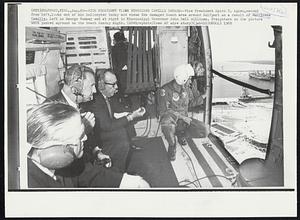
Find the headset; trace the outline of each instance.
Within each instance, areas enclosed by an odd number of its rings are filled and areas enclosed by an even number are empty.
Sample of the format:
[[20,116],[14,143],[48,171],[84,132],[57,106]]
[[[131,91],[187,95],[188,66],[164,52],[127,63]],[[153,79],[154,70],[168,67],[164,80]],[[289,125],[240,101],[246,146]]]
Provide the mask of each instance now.
[[[83,81],[84,66],[79,66],[79,68],[78,68],[80,71],[80,76],[78,77],[77,75],[73,75],[73,79],[74,77],[71,87],[72,92],[76,97],[77,100],[78,96],[84,97],[83,92],[82,94],[83,90],[83,83],[84,79]],[[75,78],[76,77],[78,78]]]

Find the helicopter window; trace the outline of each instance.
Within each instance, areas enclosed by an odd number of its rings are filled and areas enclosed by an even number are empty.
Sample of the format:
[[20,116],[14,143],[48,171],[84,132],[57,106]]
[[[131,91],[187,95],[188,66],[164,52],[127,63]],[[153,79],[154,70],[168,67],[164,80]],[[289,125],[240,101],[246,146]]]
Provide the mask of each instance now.
[[[264,94],[241,86],[222,78],[221,76],[213,75],[212,84],[213,82],[212,112],[211,129],[224,143],[226,150],[240,163],[249,158],[255,157],[265,159],[268,143],[273,107],[273,96]],[[246,29],[242,31],[240,26],[238,30],[230,30],[236,27],[232,27],[227,30],[214,28],[210,28],[210,35],[212,44],[213,64],[213,69],[226,76],[259,88],[274,91],[274,77],[275,63],[274,50],[268,47],[268,41],[273,39],[272,29],[268,27],[256,27],[257,30],[252,30]],[[227,38],[225,46],[220,38]],[[259,28],[261,34],[258,38],[256,34]],[[236,33],[241,33],[237,36],[236,37]],[[251,44],[246,42],[252,42]]]
[[92,36],[90,37],[78,37],[78,40],[93,40],[97,38]]
[[81,46],[78,48],[83,49],[88,49],[97,48],[96,44],[95,46]]
[[[67,31],[67,37],[68,41],[66,45],[66,61],[68,68],[72,64],[84,64],[89,66],[93,68],[105,68],[103,69],[109,68],[110,63],[109,65],[108,47],[106,35],[105,28],[95,30],[92,28],[83,32],[75,28]],[[81,62],[84,61],[84,63]]]
[[80,63],[80,65],[91,65],[93,63],[91,62],[84,62]]
[[67,54],[66,57],[76,57],[78,55],[76,54]]
[[88,53],[83,53],[79,54],[79,56],[90,56],[92,54]]
[[107,62],[95,62],[95,64],[105,64]]
[[95,44],[98,42],[94,41],[83,41],[79,42],[80,45],[84,44],[82,45],[91,44]]

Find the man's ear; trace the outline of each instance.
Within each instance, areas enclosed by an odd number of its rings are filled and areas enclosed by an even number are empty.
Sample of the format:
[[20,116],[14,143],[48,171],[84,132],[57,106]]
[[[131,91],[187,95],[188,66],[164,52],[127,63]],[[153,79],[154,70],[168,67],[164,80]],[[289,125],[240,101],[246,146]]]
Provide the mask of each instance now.
[[76,95],[81,94],[83,87],[83,80],[81,78],[77,78],[76,80],[72,82],[71,87],[72,93]]
[[73,149],[65,146],[58,145],[53,147],[48,148],[41,150],[38,151],[39,163],[45,167],[49,169],[59,169],[67,166],[73,162],[76,158],[76,156]]
[[71,86],[71,90],[73,94],[77,96],[78,94],[79,96],[80,91],[79,93],[79,89],[74,86]]

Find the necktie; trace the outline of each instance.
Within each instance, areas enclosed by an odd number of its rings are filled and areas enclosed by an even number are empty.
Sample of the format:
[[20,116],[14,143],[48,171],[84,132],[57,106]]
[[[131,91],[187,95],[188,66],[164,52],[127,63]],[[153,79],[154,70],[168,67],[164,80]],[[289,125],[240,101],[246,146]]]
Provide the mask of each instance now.
[[105,99],[108,109],[110,117],[111,119],[112,117],[112,112],[110,104],[108,98],[105,98]]

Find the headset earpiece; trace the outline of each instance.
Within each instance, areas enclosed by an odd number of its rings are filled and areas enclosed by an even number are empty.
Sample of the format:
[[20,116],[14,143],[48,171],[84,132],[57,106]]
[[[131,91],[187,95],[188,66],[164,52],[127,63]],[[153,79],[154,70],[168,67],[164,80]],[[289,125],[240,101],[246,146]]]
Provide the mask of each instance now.
[[78,88],[74,86],[71,87],[72,93],[76,96],[82,95],[81,94],[81,93],[79,89],[80,88]]
[[82,96],[83,85],[83,81],[81,80],[82,79],[78,80],[74,82],[73,83],[71,89],[73,94],[77,96]]
[[71,88],[74,95],[79,96],[77,95],[82,95],[83,85],[83,76],[81,73],[81,77],[77,76],[76,77],[78,78],[73,78],[73,81],[71,85],[72,85],[72,88]]
[[57,169],[65,167],[72,163],[75,159],[76,157],[74,152],[72,148],[62,145],[58,145],[56,146],[51,147],[44,149],[42,149],[38,151],[38,155],[40,159],[40,164],[49,169]]

